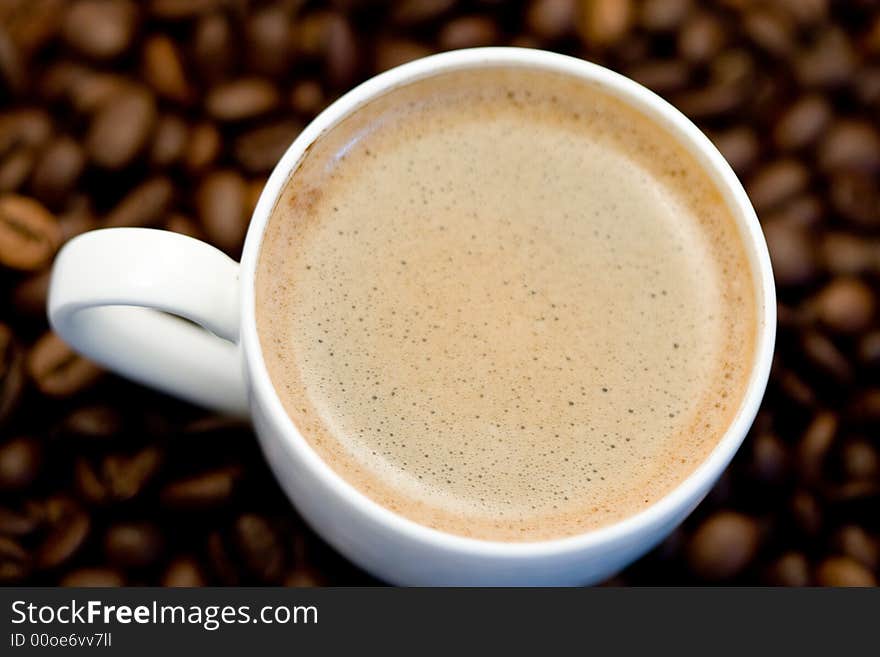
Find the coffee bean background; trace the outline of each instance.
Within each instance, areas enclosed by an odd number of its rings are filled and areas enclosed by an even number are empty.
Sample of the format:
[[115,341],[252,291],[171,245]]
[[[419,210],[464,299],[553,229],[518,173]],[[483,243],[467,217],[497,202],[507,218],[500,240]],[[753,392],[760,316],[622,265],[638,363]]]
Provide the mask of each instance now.
[[307,530],[272,479],[250,429],[119,379],[73,353],[48,328],[44,310],[50,263],[61,243],[98,226],[150,226],[197,236],[238,257],[249,217],[266,177],[289,143],[315,114],[358,81],[403,62],[441,50],[486,45],[541,47],[596,61],[636,79],[674,103],[710,135],[744,182],[767,236],[779,291],[779,342],[768,392],[753,429],[729,470],[691,518],[656,550],[611,581],[615,584],[877,585],[880,561],[880,201],[880,2],[869,0],[340,0],[327,2],[300,0],[4,0],[0,5],[0,583],[40,585],[375,584]]

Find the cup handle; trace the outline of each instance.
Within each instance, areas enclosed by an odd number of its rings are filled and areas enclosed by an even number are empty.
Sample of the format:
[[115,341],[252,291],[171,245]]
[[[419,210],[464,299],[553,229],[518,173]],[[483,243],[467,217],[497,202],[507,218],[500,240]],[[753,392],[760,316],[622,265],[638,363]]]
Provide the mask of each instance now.
[[[109,228],[88,232],[70,240],[58,254],[53,267],[48,300],[49,321],[56,332],[79,353],[132,379],[203,406],[238,416],[248,416],[248,405],[239,340],[239,264],[215,248],[196,239],[166,231],[140,228]],[[193,321],[203,329],[184,321],[180,317]]]

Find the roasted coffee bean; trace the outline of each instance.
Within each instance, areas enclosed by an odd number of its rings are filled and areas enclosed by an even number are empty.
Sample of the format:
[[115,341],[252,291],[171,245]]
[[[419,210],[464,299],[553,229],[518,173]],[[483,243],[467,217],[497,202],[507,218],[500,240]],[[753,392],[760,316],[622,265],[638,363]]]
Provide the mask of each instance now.
[[872,480],[880,477],[880,453],[869,441],[860,439],[850,441],[844,445],[842,452],[842,461],[844,472],[848,478],[856,480]]
[[0,536],[0,583],[8,584],[21,581],[29,574],[30,568],[30,557],[26,550],[14,539],[4,536]]
[[677,45],[680,56],[686,60],[694,62],[703,62],[709,60],[721,51],[725,44],[725,30],[717,18],[710,14],[702,13],[695,15],[686,21],[679,32]]
[[37,440],[27,437],[19,437],[0,443],[0,490],[7,491],[14,491],[26,489],[39,475],[42,458],[42,448]]
[[29,271],[40,269],[47,264],[61,243],[61,231],[57,219],[38,202],[31,198],[10,194],[0,195],[0,266]]
[[69,45],[82,54],[97,59],[107,59],[117,56],[127,49],[131,43],[137,19],[137,7],[127,0],[76,0],[70,6],[64,18],[62,29],[62,34]]
[[14,413],[21,399],[25,381],[24,362],[24,356],[10,328],[0,322],[0,429]]
[[803,335],[802,344],[803,351],[809,362],[823,373],[842,383],[850,381],[853,375],[853,370],[846,358],[830,339],[817,331],[809,331]]
[[255,514],[244,514],[235,521],[234,533],[237,546],[246,567],[251,574],[263,583],[277,583],[283,575],[284,569],[284,553],[280,542],[276,533],[265,519]]
[[873,294],[870,288],[859,279],[850,277],[838,277],[832,281],[820,291],[813,301],[817,318],[830,329],[842,333],[855,333],[865,329],[871,323],[874,313],[875,303]]
[[167,114],[160,117],[157,123],[150,150],[150,162],[157,167],[167,167],[175,164],[183,158],[189,139],[189,128],[181,117],[171,114]]
[[838,275],[857,275],[880,267],[880,242],[848,233],[842,232],[831,232],[825,234],[822,239],[821,248],[822,259],[829,272]]
[[762,481],[775,484],[781,482],[787,476],[789,465],[789,457],[787,447],[776,435],[769,433],[764,433],[755,437],[752,442],[752,469],[756,476]]
[[86,148],[92,161],[99,166],[109,169],[118,169],[130,164],[143,148],[151,136],[156,118],[156,106],[151,94],[142,88],[132,87],[118,93],[102,105],[93,118],[86,137]]
[[745,99],[745,94],[739,89],[724,83],[712,83],[707,86],[686,91],[676,94],[672,100],[673,104],[689,117],[695,120],[706,120],[729,114],[738,108]]
[[72,197],[65,208],[58,216],[63,243],[76,236],[98,227],[98,221],[89,198],[83,195],[77,195]]
[[856,525],[845,525],[836,531],[832,539],[832,547],[840,553],[860,563],[869,570],[876,571],[880,565],[880,542],[861,527]]
[[76,409],[65,418],[62,424],[62,430],[65,436],[79,439],[92,440],[107,440],[120,434],[123,428],[123,420],[119,410],[109,405],[101,404],[86,406]]
[[104,537],[104,551],[107,558],[111,563],[123,568],[143,568],[154,564],[162,555],[164,548],[164,540],[158,528],[153,524],[140,522],[136,523],[128,522],[112,526],[107,531]]
[[540,39],[551,41],[567,36],[572,29],[577,13],[577,0],[532,0],[528,7],[526,15],[526,22],[528,30]]
[[772,8],[759,8],[746,12],[743,22],[744,31],[752,43],[774,56],[782,58],[789,56],[795,48],[796,38],[794,25],[787,15]]
[[149,4],[149,10],[152,15],[163,20],[181,20],[190,19],[199,15],[221,8],[228,3],[227,0],[152,0]]
[[769,210],[803,191],[809,182],[809,173],[807,169],[801,162],[791,159],[785,159],[770,163],[757,170],[747,183],[746,188],[750,199],[759,213]]
[[168,484],[161,490],[161,500],[164,505],[172,508],[183,509],[196,509],[220,506],[228,501],[233,495],[237,471],[227,468],[207,472],[189,477]]
[[880,168],[880,137],[872,122],[865,120],[841,120],[834,123],[825,133],[818,146],[818,160],[820,167],[826,170],[854,169],[873,170]]
[[775,381],[782,393],[791,401],[803,407],[812,407],[816,402],[816,395],[810,386],[801,378],[791,370],[781,369],[776,374]]
[[104,223],[108,227],[144,227],[158,224],[163,218],[168,207],[171,202],[174,191],[173,185],[167,177],[157,177],[145,181],[126,195],[111,211],[107,216]]
[[832,111],[828,102],[821,94],[810,94],[800,99],[789,107],[774,126],[773,135],[775,143],[782,150],[793,150],[807,146],[814,142],[823,132],[831,119]]
[[830,200],[834,210],[849,222],[859,227],[872,228],[880,226],[880,191],[877,187],[872,176],[864,172],[854,171],[847,171],[834,174],[829,183]]
[[[689,63],[679,60],[657,60],[655,61],[643,61],[626,69],[626,74],[633,79],[654,91],[661,94],[678,91],[686,87],[690,79],[691,71]],[[725,152],[725,156],[730,162],[730,157]]]
[[27,368],[31,378],[42,393],[50,397],[67,397],[87,388],[96,382],[102,374],[102,370],[93,363],[74,353],[55,333],[50,331],[42,336],[33,346],[27,356]]
[[852,78],[855,66],[856,56],[851,45],[843,32],[835,27],[826,30],[818,35],[808,47],[795,55],[792,59],[798,81],[806,87],[833,87],[845,84]]
[[37,549],[35,559],[37,566],[42,569],[48,569],[57,567],[67,562],[82,548],[88,537],[91,527],[91,520],[78,504],[66,498],[55,498],[46,503],[47,520],[50,528],[47,534]]
[[9,152],[0,162],[0,193],[14,192],[20,189],[31,175],[37,160],[37,152],[30,146],[20,146]]
[[814,481],[820,478],[826,457],[831,447],[838,429],[838,418],[834,413],[825,411],[816,415],[802,436],[797,447],[797,455],[798,469],[801,476],[807,480]]
[[209,81],[221,79],[231,69],[234,51],[232,28],[227,17],[219,13],[209,13],[200,18],[197,23],[194,36],[193,55],[201,77]]
[[41,109],[33,108],[6,111],[0,114],[0,155],[18,146],[37,148],[46,143],[52,133],[52,124],[48,113]]
[[143,76],[147,84],[151,86],[158,96],[177,103],[186,104],[192,99],[193,91],[188,82],[181,55],[176,45],[169,37],[160,34],[149,37],[144,44],[142,60]]
[[770,254],[775,278],[778,285],[783,286],[798,286],[809,282],[817,274],[817,265],[815,248],[809,231],[786,219],[766,220],[763,225],[765,237]]
[[621,41],[630,29],[634,13],[631,0],[582,0],[579,4],[579,9],[575,25],[578,33],[587,47],[603,48]]
[[845,587],[868,587],[877,586],[877,581],[873,574],[863,565],[850,557],[840,556],[834,556],[826,559],[818,566],[815,572],[815,578],[817,583],[822,586]]
[[125,580],[122,574],[118,571],[114,569],[105,567],[87,567],[74,570],[62,576],[59,582],[59,586],[70,587],[120,587],[125,585]]
[[176,558],[169,564],[162,577],[161,582],[161,586],[168,587],[198,587],[205,586],[207,583],[199,563],[195,558],[187,556],[181,556]]
[[171,213],[168,217],[164,225],[165,229],[176,233],[186,235],[204,241],[205,237],[204,232],[200,225],[193,219],[185,215],[178,213]]
[[[318,113],[326,105],[326,100],[323,88],[316,80],[304,79],[295,83],[290,93],[290,102],[291,106],[296,112],[305,117],[311,117]],[[377,53],[377,61],[380,56]]]
[[325,48],[324,52],[326,72],[330,83],[336,87],[343,88],[350,86],[356,78],[360,67],[360,54],[356,36],[350,23],[342,14],[332,13],[327,22],[325,29]]
[[106,504],[109,500],[109,493],[107,487],[99,475],[93,463],[84,458],[80,457],[76,461],[74,465],[74,479],[75,485],[79,498],[91,505],[101,505]]
[[284,580],[283,585],[287,587],[307,588],[326,586],[327,584],[326,578],[321,575],[321,573],[312,568],[306,567],[298,567],[287,575]]
[[816,536],[821,531],[823,524],[823,512],[821,507],[815,496],[804,490],[798,490],[792,497],[790,503],[790,511],[795,525],[800,531],[809,536]]
[[62,136],[54,140],[42,153],[34,169],[31,182],[31,188],[35,196],[47,205],[55,207],[65,200],[85,168],[86,162],[85,152],[78,142],[67,136]]
[[247,172],[254,174],[269,173],[303,128],[298,121],[285,119],[264,125],[244,133],[234,142],[234,154],[237,161]]
[[[383,39],[377,43],[375,55],[375,68],[379,71],[384,71],[408,62],[431,54],[431,50],[424,45],[417,42],[401,39]],[[297,105],[302,103],[294,103]],[[309,112],[301,112],[307,114]]]
[[767,584],[775,586],[801,587],[810,585],[811,581],[809,562],[803,553],[791,551],[782,555],[769,566],[765,575],[765,580]]
[[441,50],[449,50],[494,45],[499,38],[497,27],[489,18],[481,16],[463,16],[455,19],[447,23],[440,32],[438,39],[438,43]]
[[131,499],[139,495],[150,482],[157,473],[161,465],[162,457],[158,448],[154,446],[149,446],[131,455],[108,455],[104,460],[101,467],[102,481],[106,488],[108,496],[112,499],[123,501]]
[[248,17],[245,27],[247,42],[247,57],[251,68],[260,73],[271,76],[281,76],[291,64],[290,12],[282,5],[271,5],[257,10]]
[[196,174],[208,168],[217,159],[221,149],[221,139],[218,129],[210,122],[200,122],[191,128],[184,155],[185,166],[189,172]]
[[647,30],[660,32],[673,30],[681,25],[692,8],[692,0],[645,0],[641,3],[638,18],[638,23]]
[[407,27],[416,25],[437,19],[450,10],[457,4],[457,0],[400,0],[393,4],[393,9],[391,13],[391,21],[401,26]]
[[862,363],[870,367],[877,367],[880,363],[880,331],[872,331],[863,335],[860,341],[858,350],[859,354],[859,358]]
[[21,94],[26,85],[25,63],[21,53],[4,25],[0,24],[0,89],[6,89],[12,97]]
[[221,84],[208,91],[205,102],[205,107],[208,113],[212,118],[222,121],[236,121],[253,118],[266,113],[277,106],[279,99],[278,93],[274,85],[267,80],[259,78],[243,78]]
[[227,547],[222,536],[219,532],[215,531],[209,535],[207,542],[207,555],[212,570],[221,583],[228,586],[234,586],[239,584],[241,577],[234,560]]
[[210,241],[222,249],[230,253],[235,253],[241,248],[249,221],[247,184],[237,172],[230,170],[223,170],[208,175],[200,184],[196,194],[196,202],[201,223]]
[[133,86],[132,81],[124,76],[111,73],[85,70],[69,90],[69,102],[78,113],[93,115],[120,95],[124,94],[131,90]]
[[693,572],[705,580],[714,581],[729,579],[739,574],[749,566],[755,558],[760,540],[760,531],[755,520],[742,514],[731,511],[718,511],[699,526],[691,538],[687,550],[689,565]]
[[33,513],[28,510],[22,511],[18,511],[4,507],[0,507],[0,535],[19,537],[26,536],[32,533],[39,527],[40,519]]

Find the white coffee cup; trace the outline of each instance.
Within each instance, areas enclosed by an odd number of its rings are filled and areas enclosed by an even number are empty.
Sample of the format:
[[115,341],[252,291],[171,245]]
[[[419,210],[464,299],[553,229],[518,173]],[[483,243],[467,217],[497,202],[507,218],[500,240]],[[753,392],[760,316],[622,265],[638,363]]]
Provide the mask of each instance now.
[[[323,538],[358,565],[391,583],[413,585],[565,585],[597,582],[618,571],[662,540],[698,505],[736,453],[757,411],[770,371],[776,324],[774,284],[767,250],[755,212],[734,172],[705,135],[674,107],[634,81],[582,60],[538,50],[511,48],[485,48],[450,52],[418,60],[372,78],[333,103],[302,132],[276,166],[261,195],[249,227],[240,265],[206,243],[165,231],[131,228],[100,229],[72,239],[60,252],[54,265],[49,298],[49,316],[54,329],[79,352],[125,376],[201,405],[251,418],[273,472],[300,513]],[[495,66],[523,66],[559,72],[594,82],[667,128],[694,155],[716,183],[737,222],[749,256],[758,307],[756,350],[746,393],[737,414],[711,454],[685,481],[649,508],[612,525],[567,538],[536,542],[510,543],[471,539],[441,532],[413,522],[377,504],[339,477],[312,449],[286,413],[269,378],[257,334],[254,284],[258,255],[271,210],[292,170],[315,139],[367,102],[400,85],[451,70]],[[155,311],[183,316],[204,328]]]

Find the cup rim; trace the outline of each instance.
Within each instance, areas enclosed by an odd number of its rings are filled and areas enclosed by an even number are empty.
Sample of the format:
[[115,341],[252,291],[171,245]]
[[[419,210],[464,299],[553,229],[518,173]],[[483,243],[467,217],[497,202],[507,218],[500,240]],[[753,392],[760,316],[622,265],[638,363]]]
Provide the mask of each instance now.
[[[349,505],[385,529],[417,541],[468,554],[514,559],[548,556],[577,552],[614,542],[645,529],[666,523],[683,509],[695,507],[732,458],[743,441],[758,410],[769,378],[776,332],[776,298],[770,258],[758,218],[736,174],[707,136],[675,107],[636,81],[591,62],[542,50],[508,47],[491,47],[451,51],[412,61],[380,74],[353,88],[321,112],[297,137],[274,168],[255,207],[243,249],[240,274],[242,311],[241,340],[251,393],[260,402],[278,436],[325,485],[335,490]],[[254,283],[260,248],[270,214],[284,186],[310,145],[321,135],[364,104],[400,85],[461,69],[504,66],[525,67],[550,70],[590,81],[635,108],[666,129],[697,158],[712,178],[732,212],[750,260],[759,310],[752,372],[737,413],[709,455],[678,485],[647,508],[613,523],[570,536],[540,541],[508,542],[467,537],[428,527],[394,512],[366,496],[332,469],[312,448],[286,412],[267,372],[256,324]]]

